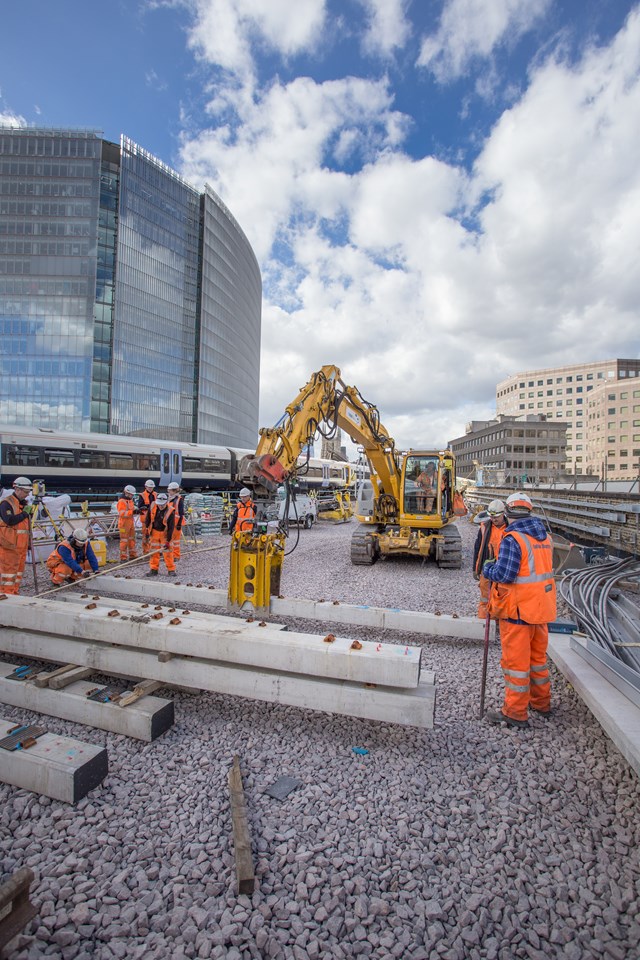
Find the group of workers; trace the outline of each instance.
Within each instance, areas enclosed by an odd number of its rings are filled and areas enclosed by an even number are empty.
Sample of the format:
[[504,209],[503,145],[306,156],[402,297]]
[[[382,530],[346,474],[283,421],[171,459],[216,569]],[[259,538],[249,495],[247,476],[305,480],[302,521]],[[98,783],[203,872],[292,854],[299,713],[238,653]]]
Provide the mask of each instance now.
[[176,576],[176,562],[181,557],[181,539],[185,518],[184,498],[180,495],[180,488],[177,482],[170,483],[167,488],[167,493],[156,493],[154,481],[150,479],[145,482],[145,488],[136,500],[136,489],[131,485],[124,486],[123,494],[117,502],[117,511],[119,516],[120,562],[137,559],[135,535],[135,516],[140,515],[142,530],[142,553],[149,556],[149,571],[147,576],[158,576],[161,558],[164,562],[169,576]]
[[485,717],[490,723],[518,727],[528,726],[529,709],[546,716],[551,712],[551,692],[547,657],[548,639],[548,624],[556,619],[556,590],[553,569],[553,543],[542,521],[532,514],[533,504],[527,493],[518,492],[511,495],[506,501],[494,500],[487,506],[488,519],[481,523],[474,549],[474,577],[479,581],[480,593],[478,616],[484,619],[489,627],[489,620],[498,620],[501,646],[501,663],[505,686],[502,710],[486,712]]
[[[142,527],[142,553],[149,556],[149,576],[158,576],[161,557],[170,576],[176,576],[176,561],[180,559],[182,530],[185,522],[184,500],[177,482],[169,483],[166,493],[156,493],[154,480],[148,479],[145,484],[145,489],[138,498],[134,486],[127,485],[117,503],[121,563],[137,558],[135,535],[135,517],[140,515]],[[11,494],[0,502],[0,593],[17,595],[19,592],[30,542],[31,515],[36,507],[26,501],[33,490],[32,481],[25,477],[19,477],[13,482]],[[89,530],[78,527],[65,539],[58,543],[45,562],[55,586],[77,581],[98,572],[99,564],[91,544]]]

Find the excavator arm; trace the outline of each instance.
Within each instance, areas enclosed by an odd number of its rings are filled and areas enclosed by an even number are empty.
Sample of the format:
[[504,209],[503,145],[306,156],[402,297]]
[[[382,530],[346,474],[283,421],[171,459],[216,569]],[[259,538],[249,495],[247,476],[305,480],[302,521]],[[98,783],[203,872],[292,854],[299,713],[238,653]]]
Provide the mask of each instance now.
[[398,509],[401,480],[401,472],[395,450],[395,443],[381,424],[377,408],[363,399],[356,388],[345,385],[336,366],[325,365],[311,377],[292,403],[288,405],[282,418],[274,427],[261,429],[256,455],[243,458],[240,467],[241,480],[260,492],[272,493],[296,471],[299,456],[312,442],[318,431],[326,436],[339,428],[345,431],[353,441],[362,447],[370,465],[374,492],[387,516],[392,516]]

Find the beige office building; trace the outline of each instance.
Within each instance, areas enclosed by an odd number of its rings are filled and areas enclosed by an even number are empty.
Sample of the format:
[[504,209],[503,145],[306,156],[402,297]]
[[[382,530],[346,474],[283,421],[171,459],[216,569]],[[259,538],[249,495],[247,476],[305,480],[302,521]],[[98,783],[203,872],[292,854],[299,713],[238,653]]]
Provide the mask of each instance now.
[[[589,465],[594,471],[595,456],[587,458],[587,449],[591,439],[588,416],[588,404],[591,393],[604,386],[640,377],[640,359],[614,359],[595,362],[525,371],[514,375],[498,384],[496,390],[496,414],[516,416],[537,414],[544,415],[547,419],[567,422],[567,442],[564,468],[568,473],[587,474]],[[612,447],[608,454],[617,454],[611,462],[617,464],[623,462]],[[616,471],[607,471],[610,479],[619,479],[616,465]],[[619,431],[608,434],[614,436],[626,435]]]
[[640,474],[640,380],[630,382],[624,379],[603,384],[589,394],[587,405],[587,417],[589,441],[587,446],[586,467],[587,474],[613,480],[635,480]]

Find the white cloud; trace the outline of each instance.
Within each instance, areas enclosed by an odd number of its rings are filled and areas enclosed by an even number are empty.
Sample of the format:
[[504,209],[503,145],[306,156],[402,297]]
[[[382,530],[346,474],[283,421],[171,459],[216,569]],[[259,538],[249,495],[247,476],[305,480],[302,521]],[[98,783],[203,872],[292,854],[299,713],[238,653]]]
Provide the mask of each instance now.
[[384,57],[392,55],[395,49],[403,47],[409,38],[411,30],[410,24],[406,17],[407,0],[359,0],[365,11],[367,18],[367,29],[362,41],[363,50],[367,53]]
[[278,53],[285,58],[304,51],[316,42],[325,21],[325,0],[215,0],[192,0],[196,18],[189,35],[190,44],[206,60],[241,78],[243,83],[248,83],[254,72],[252,45],[262,46]]
[[286,86],[276,83],[258,99],[237,101],[238,120],[235,126],[218,126],[184,142],[181,171],[192,182],[209,182],[250,234],[257,256],[263,261],[280,231],[290,234],[290,217],[309,216],[333,220],[341,216],[351,187],[350,177],[331,170],[329,164],[344,155],[345,138],[349,138],[349,153],[367,157],[395,147],[401,135],[403,118],[391,109],[391,98],[385,82],[351,78],[319,84],[308,78],[298,78]]
[[446,83],[464,74],[474,59],[490,57],[494,49],[501,44],[512,44],[532,28],[548,9],[552,0],[446,0],[438,32],[423,39],[417,64],[431,71],[440,82]]
[[17,114],[10,110],[5,110],[0,113],[0,126],[11,127],[25,127],[28,125],[26,119],[22,116]]
[[327,363],[338,364],[345,380],[378,406],[383,422],[401,445],[440,445],[463,432],[466,421],[492,415],[495,383],[517,370],[636,353],[640,283],[636,262],[640,239],[640,14],[636,11],[610,45],[587,50],[576,66],[551,58],[531,72],[528,89],[491,130],[472,173],[429,156],[413,159],[402,151],[409,119],[395,110],[388,82],[348,78],[320,83],[304,77],[246,96],[228,87],[229,122],[184,141],[182,171],[192,182],[208,180],[240,221],[260,260],[264,281],[261,424],[273,424],[313,371]]

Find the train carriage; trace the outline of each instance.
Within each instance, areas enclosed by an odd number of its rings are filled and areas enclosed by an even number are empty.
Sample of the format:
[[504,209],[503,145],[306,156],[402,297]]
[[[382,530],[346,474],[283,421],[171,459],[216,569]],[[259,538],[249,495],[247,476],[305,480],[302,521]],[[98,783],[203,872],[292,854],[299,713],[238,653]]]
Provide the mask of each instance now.
[[[113,493],[129,483],[141,489],[146,479],[153,479],[159,487],[165,487],[171,482],[178,482],[185,491],[223,491],[238,487],[237,468],[242,457],[255,451],[194,443],[180,443],[127,436],[73,433],[43,428],[0,427],[0,481],[3,487],[9,487],[17,475],[23,474],[45,482],[47,491],[86,493]],[[312,458],[303,466],[301,457],[301,479],[309,488],[344,487],[352,483],[352,470],[348,463]]]

